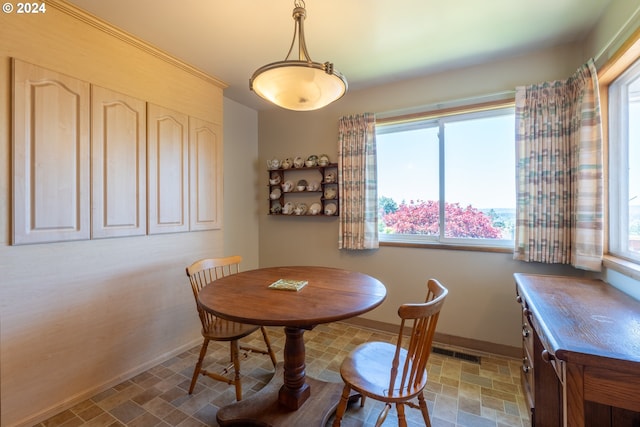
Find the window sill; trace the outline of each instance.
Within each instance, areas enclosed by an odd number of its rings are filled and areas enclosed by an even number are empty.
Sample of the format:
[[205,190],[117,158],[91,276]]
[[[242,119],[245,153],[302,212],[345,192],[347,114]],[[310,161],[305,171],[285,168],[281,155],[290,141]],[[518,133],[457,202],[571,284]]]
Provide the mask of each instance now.
[[603,265],[605,268],[613,270],[631,278],[636,280],[640,280],[640,266],[636,263],[620,258],[616,257],[612,255],[605,255],[603,258]]
[[421,243],[390,241],[380,241],[378,246],[415,248],[428,249],[453,250],[486,252],[499,253],[513,253],[513,249],[508,247],[500,246],[482,246],[462,245],[458,245],[438,243]]

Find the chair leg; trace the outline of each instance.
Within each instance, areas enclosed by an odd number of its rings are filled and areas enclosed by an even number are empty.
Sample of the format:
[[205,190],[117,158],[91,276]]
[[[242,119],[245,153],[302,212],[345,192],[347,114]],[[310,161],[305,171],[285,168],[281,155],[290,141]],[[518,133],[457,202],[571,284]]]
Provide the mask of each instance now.
[[207,349],[209,340],[205,338],[201,347],[199,358],[194,369],[194,371],[189,390],[189,396],[193,393],[194,388],[197,381],[197,378],[201,371],[203,360],[206,354]]
[[418,395],[419,406],[423,416],[423,418],[425,422],[426,427],[431,427],[430,418],[427,404],[423,392]]
[[267,348],[268,353],[274,367],[275,369],[277,362],[277,360],[274,352],[272,349],[269,337],[268,337],[266,329],[263,327],[261,327],[261,331]]
[[406,414],[405,416],[404,404],[402,403],[397,403],[396,406],[398,417],[398,425],[401,427],[407,427]]
[[237,339],[230,342],[231,355],[231,359],[233,363],[234,369],[234,381],[236,393],[236,400],[239,401],[242,399],[242,388],[240,376],[239,346]]
[[346,411],[351,390],[349,386],[345,384],[340,400],[335,413],[335,416],[332,427],[341,427],[341,421]]
[[391,404],[389,403],[385,403],[385,407],[384,408],[379,415],[376,422],[375,427],[381,427],[384,422],[387,416],[389,411],[391,408]]

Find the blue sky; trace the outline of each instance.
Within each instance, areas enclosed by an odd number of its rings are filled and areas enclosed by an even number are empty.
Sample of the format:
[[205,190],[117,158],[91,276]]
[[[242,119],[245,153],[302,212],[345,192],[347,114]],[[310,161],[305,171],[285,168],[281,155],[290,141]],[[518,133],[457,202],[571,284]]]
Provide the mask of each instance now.
[[[479,120],[446,123],[445,128],[447,142],[445,150],[446,159],[456,159],[447,163],[445,181],[446,198],[448,202],[458,202],[465,206],[469,204],[479,209],[498,208],[515,208],[515,163],[513,115]],[[404,132],[402,145],[394,144],[394,134],[377,135],[379,196],[391,197],[397,202],[415,200],[438,200],[438,128],[424,128]]]

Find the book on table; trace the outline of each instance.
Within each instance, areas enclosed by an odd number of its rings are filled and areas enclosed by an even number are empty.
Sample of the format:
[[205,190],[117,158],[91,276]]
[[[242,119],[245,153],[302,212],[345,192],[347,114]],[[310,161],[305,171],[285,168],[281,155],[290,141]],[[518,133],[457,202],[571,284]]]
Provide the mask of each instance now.
[[280,279],[268,286],[272,289],[283,290],[294,291],[298,291],[308,284],[309,281],[303,280]]

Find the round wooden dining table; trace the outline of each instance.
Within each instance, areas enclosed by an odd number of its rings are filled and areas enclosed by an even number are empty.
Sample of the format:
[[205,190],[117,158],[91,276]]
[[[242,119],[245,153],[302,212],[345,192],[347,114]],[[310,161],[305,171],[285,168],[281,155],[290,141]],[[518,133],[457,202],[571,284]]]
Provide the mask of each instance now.
[[[303,333],[317,325],[347,319],[369,311],[382,304],[386,297],[386,288],[379,280],[362,273],[342,269],[317,266],[288,266],[263,268],[242,272],[218,279],[210,283],[200,291],[198,299],[202,308],[217,316],[233,321],[264,326],[283,326],[286,338],[283,363],[279,363],[272,379],[265,387],[250,397],[221,408],[216,415],[219,425],[299,426],[324,425],[336,407],[344,384],[322,381],[305,375],[305,347]],[[275,289],[268,287],[279,279],[308,282],[298,291]]]

